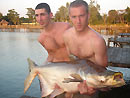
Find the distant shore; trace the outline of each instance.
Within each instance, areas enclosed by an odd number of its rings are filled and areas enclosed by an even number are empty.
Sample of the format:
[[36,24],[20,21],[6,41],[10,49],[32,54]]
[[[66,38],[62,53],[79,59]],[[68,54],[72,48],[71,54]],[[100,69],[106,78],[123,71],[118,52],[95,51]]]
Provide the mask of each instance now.
[[25,25],[0,25],[0,29],[40,29],[41,28],[40,25],[34,25],[36,24],[33,25],[27,24]]
[[[91,27],[98,32],[102,34],[111,35],[115,35],[121,33],[130,33],[130,25],[90,25],[90,27]],[[41,29],[40,25],[36,24],[38,25],[32,24],[34,25],[27,24],[25,25],[0,25],[0,29]]]

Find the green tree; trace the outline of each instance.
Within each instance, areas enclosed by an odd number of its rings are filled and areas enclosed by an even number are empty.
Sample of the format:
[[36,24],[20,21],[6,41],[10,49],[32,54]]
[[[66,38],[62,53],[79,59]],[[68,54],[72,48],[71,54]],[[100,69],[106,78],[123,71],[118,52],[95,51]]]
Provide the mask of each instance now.
[[112,24],[116,24],[119,19],[118,12],[115,10],[110,10],[108,13],[108,18],[107,19],[108,23]]
[[10,9],[12,10],[8,10],[7,16],[9,20],[9,22],[16,25],[17,24],[19,24],[19,14],[14,10],[16,9]]
[[104,24],[106,24],[107,16],[107,14],[103,14],[103,16],[102,16]]
[[29,18],[27,18],[21,17],[20,19],[20,23],[28,23],[29,22]]
[[119,22],[120,23],[124,24],[125,20],[124,21],[125,12],[123,10],[119,10],[118,12]]
[[55,15],[54,21],[60,21],[60,12],[58,10]]
[[127,23],[130,24],[130,8],[128,6],[125,10],[126,12],[125,16],[124,16]]
[[89,23],[94,25],[102,23],[103,21],[102,17],[99,12],[100,10],[100,5],[96,3],[98,2],[95,2],[95,0],[90,0],[89,8],[90,16]]
[[1,12],[0,13],[0,21],[1,21],[3,16]]
[[29,20],[28,22],[32,23],[35,22],[35,13],[34,9],[30,8],[27,8],[27,10],[28,10],[26,15],[28,16]]
[[68,10],[69,3],[66,3],[66,8],[65,6],[61,6],[58,10],[55,15],[55,19],[53,20],[58,21],[63,21],[64,22],[69,21]]
[[2,19],[7,21],[10,22],[8,17],[7,16],[3,16]]

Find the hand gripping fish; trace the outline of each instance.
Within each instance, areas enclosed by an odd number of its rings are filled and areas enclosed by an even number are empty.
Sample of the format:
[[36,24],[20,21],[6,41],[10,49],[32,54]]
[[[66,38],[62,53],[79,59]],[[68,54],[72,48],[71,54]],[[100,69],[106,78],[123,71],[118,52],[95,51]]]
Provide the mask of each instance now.
[[88,65],[85,60],[81,60],[77,61],[78,62],[74,64],[72,63],[51,63],[43,66],[39,66],[32,61],[33,60],[28,59],[29,67],[29,74],[25,80],[24,85],[24,93],[27,91],[31,84],[33,80],[37,75],[41,83],[41,89],[42,87],[41,96],[43,97],[50,96],[50,98],[54,98],[56,96],[65,92],[69,93],[73,93],[78,92],[78,84],[84,80],[86,80],[87,85],[94,88],[99,90],[103,88],[107,88],[119,87],[125,85],[125,82],[123,78],[123,74],[121,72],[117,72],[107,69],[103,69],[105,70],[101,72],[97,72],[93,67]]

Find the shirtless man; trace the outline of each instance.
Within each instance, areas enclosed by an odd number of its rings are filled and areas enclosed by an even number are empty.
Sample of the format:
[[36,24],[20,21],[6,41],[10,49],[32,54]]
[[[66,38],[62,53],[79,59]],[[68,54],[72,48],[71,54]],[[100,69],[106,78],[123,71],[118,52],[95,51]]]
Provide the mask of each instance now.
[[[58,22],[53,22],[51,21],[52,15],[49,5],[45,3],[41,3],[36,6],[35,11],[36,21],[40,24],[43,29],[39,37],[38,36],[38,40],[41,44],[47,51],[48,53],[48,57],[46,62],[61,62],[70,61],[69,55],[65,46],[64,40],[63,39],[63,35],[64,31],[68,29],[69,27],[70,29],[70,25],[68,23]],[[64,94],[60,95],[62,96],[58,96],[58,98],[63,98]],[[68,95],[66,94],[65,96],[68,96],[69,94]]]
[[36,21],[40,24],[43,29],[39,37],[38,36],[38,40],[41,44],[47,51],[48,52],[48,56],[47,61],[50,62],[57,62],[70,61],[69,56],[68,56],[64,41],[63,40],[63,32],[69,28],[70,28],[70,25],[68,23],[62,22],[52,22],[51,20],[52,16],[53,16],[50,8],[48,4],[44,3],[41,3],[36,6],[35,11]]
[[[48,54],[47,62],[61,62],[70,61],[69,55],[65,46],[65,44],[63,38],[63,32],[71,27],[70,26],[68,23],[58,22],[53,22],[51,21],[52,15],[49,5],[45,3],[41,3],[37,5],[35,9],[35,14],[37,22],[40,24],[43,29],[39,37],[38,36],[38,40],[45,49],[47,50]],[[86,88],[82,90],[84,91],[82,92],[86,92],[87,88]],[[80,86],[79,84],[79,88],[83,88]],[[83,85],[83,87],[87,87],[85,86]],[[81,82],[80,84],[82,84]],[[66,95],[67,97],[67,94]]]
[[[63,34],[65,30],[66,30],[71,27],[70,26],[68,23],[62,22],[52,22],[51,20],[52,16],[53,16],[50,8],[48,4],[46,3],[41,3],[36,6],[35,11],[36,20],[40,25],[43,28],[41,32],[39,38],[38,36],[38,40],[43,47],[47,50],[48,54],[47,62],[46,60],[45,63],[50,62],[61,62],[70,61],[69,56],[67,52],[63,38]],[[61,96],[58,96],[58,98],[60,97],[61,98]],[[63,94],[62,96],[64,96]],[[40,87],[41,89],[41,86]]]
[[[105,68],[107,65],[107,50],[106,45],[104,40],[99,33],[95,31],[91,28],[88,25],[89,14],[88,10],[88,6],[87,2],[86,2],[82,0],[75,0],[70,4],[69,11],[69,16],[72,22],[74,27],[71,28],[67,30],[64,34],[64,39],[68,52],[73,55],[79,58],[80,59],[85,59],[88,63],[88,60],[92,62],[92,63],[90,64],[96,68],[99,66],[101,66],[103,68]],[[85,87],[87,87],[85,81],[84,82],[79,84],[80,93],[87,93],[83,91],[88,88]],[[98,66],[94,66],[93,62],[94,63]],[[89,92],[93,92],[94,90],[92,89],[93,90]],[[87,89],[90,90],[92,90],[91,89]]]

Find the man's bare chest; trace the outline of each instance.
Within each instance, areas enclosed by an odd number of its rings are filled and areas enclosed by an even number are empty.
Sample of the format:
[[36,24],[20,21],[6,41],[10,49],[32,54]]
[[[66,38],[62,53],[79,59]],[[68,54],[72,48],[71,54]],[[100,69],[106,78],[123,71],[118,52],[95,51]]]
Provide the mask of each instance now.
[[70,53],[74,54],[74,55],[79,57],[82,58],[87,58],[92,57],[94,53],[92,47],[90,43],[86,42],[79,42],[81,43],[75,42],[71,42],[69,45],[69,47]]
[[43,46],[44,46],[46,50],[53,51],[59,50],[57,49],[59,48],[63,45],[62,44],[59,39],[60,38],[58,38],[54,35],[45,35],[43,38]]

